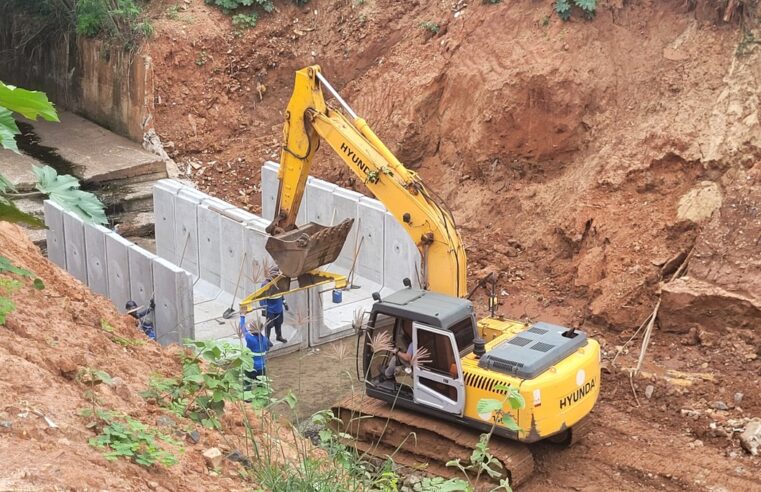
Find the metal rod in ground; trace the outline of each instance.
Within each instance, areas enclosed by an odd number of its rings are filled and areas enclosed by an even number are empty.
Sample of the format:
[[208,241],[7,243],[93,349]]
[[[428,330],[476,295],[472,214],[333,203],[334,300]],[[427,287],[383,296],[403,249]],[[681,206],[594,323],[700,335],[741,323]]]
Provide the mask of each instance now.
[[241,263],[234,293],[231,303],[230,307],[226,309],[222,315],[223,319],[229,319],[233,316],[235,312],[234,305],[237,295],[242,274],[245,264],[247,254],[245,251]]

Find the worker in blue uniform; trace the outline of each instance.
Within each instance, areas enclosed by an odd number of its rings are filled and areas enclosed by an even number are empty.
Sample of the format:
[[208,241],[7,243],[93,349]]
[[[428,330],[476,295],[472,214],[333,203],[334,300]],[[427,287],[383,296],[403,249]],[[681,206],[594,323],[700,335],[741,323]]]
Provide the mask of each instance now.
[[[267,299],[260,301],[260,305],[264,308],[266,319],[266,338],[270,341],[272,328],[275,327],[276,336],[276,340],[282,343],[287,343],[287,341],[282,335],[282,326],[284,319],[284,310],[288,311],[288,306],[283,297],[279,296],[274,298]],[[265,282],[262,285],[262,287],[271,282],[279,273],[278,268],[273,268],[269,272]]]

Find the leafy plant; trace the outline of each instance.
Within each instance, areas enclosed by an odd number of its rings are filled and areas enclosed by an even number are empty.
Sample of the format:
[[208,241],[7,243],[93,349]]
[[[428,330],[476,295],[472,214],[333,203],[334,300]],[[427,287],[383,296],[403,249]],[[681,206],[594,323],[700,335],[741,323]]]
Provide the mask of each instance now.
[[596,14],[596,0],[555,0],[554,9],[557,14],[562,20],[566,21],[570,19],[572,12],[574,6],[580,9],[586,19],[592,19]]
[[258,14],[255,13],[257,12],[253,12],[249,14],[242,14],[244,13],[237,14],[232,17],[232,21],[233,25],[239,28],[244,29],[254,28],[256,26],[258,19]]
[[[221,429],[219,417],[224,413],[225,403],[254,398],[254,393],[244,391],[244,382],[245,372],[253,370],[253,356],[248,348],[223,341],[210,340],[202,341],[189,341],[184,345],[192,350],[182,355],[183,373],[181,378],[173,378],[153,377],[150,382],[150,389],[142,394],[146,398],[153,398],[160,405],[179,415],[183,416],[210,428]],[[263,398],[262,394],[257,394],[257,398]]]
[[[11,296],[22,287],[22,283],[14,279],[4,277],[0,277],[0,326],[4,325],[8,315],[15,310],[16,306],[11,297]],[[0,274],[6,273],[16,275],[23,278],[32,279],[32,285],[36,290],[41,290],[45,287],[43,281],[39,278],[35,277],[34,273],[26,269],[18,267],[9,259],[0,255]]]
[[440,31],[440,26],[438,23],[431,21],[425,21],[420,24],[421,28],[422,28],[434,34],[438,34]]
[[200,51],[197,56],[195,62],[196,65],[200,67],[204,66],[207,63],[208,59],[208,54],[204,51]]
[[35,188],[48,195],[54,201],[60,204],[67,210],[75,213],[86,221],[106,225],[107,221],[103,205],[94,194],[80,190],[80,183],[75,177],[68,175],[59,175],[51,166],[34,166],[33,169],[38,181]]
[[477,412],[482,418],[487,419],[491,418],[493,423],[490,432],[480,436],[479,443],[475,446],[467,463],[463,463],[459,458],[446,463],[446,466],[457,468],[461,471],[472,487],[474,485],[470,475],[475,474],[475,484],[479,482],[481,476],[484,472],[493,479],[500,479],[500,485],[495,490],[503,489],[507,491],[511,490],[507,479],[503,478],[504,470],[503,464],[488,451],[488,443],[498,423],[507,428],[517,432],[520,428],[510,413],[504,410],[505,404],[509,406],[511,410],[517,410],[525,407],[525,400],[517,388],[501,384],[495,384],[492,391],[505,392],[505,396],[502,400],[487,398],[480,399],[477,404]]
[[108,334],[107,336],[115,343],[122,346],[126,347],[139,346],[143,345],[147,342],[145,340],[137,339],[130,338],[121,336],[116,334],[113,327],[104,319],[100,319],[100,325],[101,329]]
[[501,0],[482,0],[484,4],[496,4],[501,2]]
[[414,484],[413,489],[414,492],[468,492],[470,489],[468,482],[460,479],[445,479],[441,477],[426,477],[419,482]]
[[179,4],[175,4],[170,6],[166,9],[166,16],[172,20],[177,20],[179,17]]
[[95,37],[102,34],[109,38],[122,40],[126,46],[131,46],[141,37],[149,37],[153,31],[149,22],[142,20],[142,11],[138,4],[135,0],[79,0],[76,5],[76,33],[88,37]]
[[105,449],[104,456],[110,461],[114,461],[120,458],[125,458],[145,467],[149,467],[157,463],[167,466],[172,466],[178,462],[176,455],[162,448],[161,444],[177,447],[181,447],[180,443],[166,435],[161,434],[129,416],[110,411],[98,410],[93,412],[86,408],[79,414],[86,417],[96,417],[102,422],[103,428],[98,436],[89,440],[90,445],[99,448]]
[[[40,117],[48,121],[59,121],[57,114],[52,104],[43,92],[26,90],[0,82],[0,147],[19,153],[14,137],[20,132],[12,115],[13,111],[31,120],[35,120]],[[10,186],[10,182],[3,178],[0,182],[0,191],[4,192]]]

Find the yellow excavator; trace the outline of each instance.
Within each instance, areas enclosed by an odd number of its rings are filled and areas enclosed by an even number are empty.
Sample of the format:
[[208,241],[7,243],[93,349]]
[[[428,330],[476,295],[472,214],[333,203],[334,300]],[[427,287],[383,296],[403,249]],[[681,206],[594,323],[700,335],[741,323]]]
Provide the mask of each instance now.
[[[284,137],[279,173],[279,193],[266,247],[286,278],[304,280],[337,258],[352,224],[350,220],[333,227],[312,223],[297,228],[296,219],[314,155],[323,139],[400,223],[418,247],[421,257],[420,288],[414,288],[410,279],[403,279],[404,289],[382,298],[377,293],[367,323],[358,332],[365,395],[349,397],[334,408],[362,450],[383,456],[393,454],[396,461],[409,466],[425,466],[432,474],[451,475],[444,463],[452,459],[468,457],[484,431],[508,439],[494,438],[489,443],[490,452],[501,462],[512,485],[520,485],[533,471],[533,458],[526,444],[544,440],[566,444],[574,442],[589,428],[587,417],[595,404],[600,390],[600,347],[583,332],[544,322],[524,323],[494,316],[477,320],[467,295],[466,254],[451,212],[425,187],[418,174],[406,168],[324,78],[318,65],[297,71],[294,90],[285,114]],[[505,424],[496,411],[484,412],[478,401],[485,399],[505,401],[508,391],[519,393],[526,404],[515,410],[506,404],[501,412],[510,414],[517,426]],[[411,354],[427,353],[428,357],[399,376],[388,377],[389,360],[397,350],[406,351]],[[325,103],[323,88],[333,96],[344,112]],[[386,340],[386,350],[378,351],[379,340]],[[493,294],[489,301],[492,308],[497,304]],[[280,284],[287,289],[289,281]]]

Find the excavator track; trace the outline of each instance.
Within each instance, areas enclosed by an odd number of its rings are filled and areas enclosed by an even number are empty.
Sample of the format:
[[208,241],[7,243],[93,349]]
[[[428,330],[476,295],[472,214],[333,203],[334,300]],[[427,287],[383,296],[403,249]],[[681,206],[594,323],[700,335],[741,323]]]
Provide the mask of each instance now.
[[[392,456],[395,462],[411,468],[424,470],[429,473],[447,478],[462,477],[461,472],[456,468],[446,466],[447,461],[459,459],[466,464],[480,437],[480,432],[400,408],[393,408],[385,402],[362,395],[354,395],[346,398],[334,407],[333,412],[343,423],[342,432],[351,435],[358,450],[382,458]],[[489,451],[503,465],[511,486],[517,486],[525,482],[533,472],[534,460],[529,448],[524,444],[493,436],[488,445]],[[484,473],[480,478],[488,490],[495,487]]]

